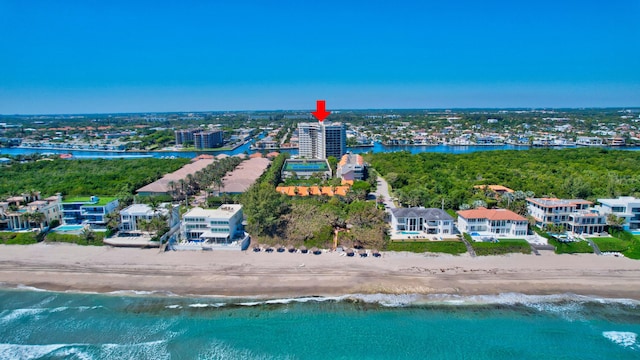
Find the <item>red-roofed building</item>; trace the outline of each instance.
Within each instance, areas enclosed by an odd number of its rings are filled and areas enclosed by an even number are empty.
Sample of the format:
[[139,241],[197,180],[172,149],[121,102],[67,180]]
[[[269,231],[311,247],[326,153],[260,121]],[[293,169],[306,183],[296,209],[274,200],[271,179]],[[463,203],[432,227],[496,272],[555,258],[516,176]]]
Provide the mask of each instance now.
[[470,210],[462,210],[457,212],[458,216],[458,228],[461,233],[489,233],[495,236],[504,237],[523,237],[527,235],[528,227],[528,223],[527,219],[507,209],[488,209],[482,208]]

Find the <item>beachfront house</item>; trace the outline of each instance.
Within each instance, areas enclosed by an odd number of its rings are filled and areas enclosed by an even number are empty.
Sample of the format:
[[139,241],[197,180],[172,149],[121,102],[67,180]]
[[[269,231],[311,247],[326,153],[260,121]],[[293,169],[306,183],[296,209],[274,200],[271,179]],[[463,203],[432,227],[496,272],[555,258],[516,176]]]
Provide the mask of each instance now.
[[91,196],[89,197],[77,197],[64,199],[60,204],[60,210],[62,214],[62,222],[66,225],[74,225],[87,224],[94,228],[105,228],[107,221],[106,216],[117,208],[118,204],[118,199],[111,197],[105,197]]
[[511,211],[506,209],[488,209],[481,207],[480,208],[469,210],[461,210],[457,212],[458,216],[458,230],[462,233],[468,233],[473,236],[524,237],[527,235],[528,227],[528,222],[526,218]]
[[205,242],[213,244],[221,244],[225,245],[244,239],[245,235],[242,223],[243,219],[242,205],[236,204],[224,204],[217,209],[206,209],[195,207],[183,215],[180,231],[182,239],[191,242]]
[[534,198],[527,198],[528,213],[535,219],[536,223],[539,227],[547,227],[551,225],[562,225],[568,232],[576,234],[597,234],[606,230],[606,214],[596,209],[591,209],[592,202],[581,199]]
[[[15,231],[20,231],[49,226],[53,220],[60,222],[61,218],[59,207],[60,196],[52,196],[41,200],[39,192],[34,195],[24,194],[20,196],[11,197],[0,203],[0,230]],[[37,216],[33,214],[42,214]]]
[[433,238],[451,236],[454,232],[454,218],[441,209],[433,208],[413,207],[411,208],[394,208],[390,210],[391,237],[395,239],[410,238]]
[[179,207],[166,203],[162,203],[155,209],[147,204],[133,204],[120,211],[120,224],[119,229],[122,231],[138,231],[138,226],[140,221],[150,221],[155,218],[163,216],[166,217],[169,227],[172,228],[179,223]]
[[596,209],[605,216],[612,214],[625,219],[623,226],[625,230],[637,232],[640,231],[640,199],[629,196],[625,196],[615,199],[596,199],[600,204]]
[[547,225],[560,224],[566,226],[570,215],[577,212],[587,211],[593,203],[589,201],[581,199],[569,199],[547,198],[527,198],[527,208],[530,215],[535,219],[538,226],[543,227]]

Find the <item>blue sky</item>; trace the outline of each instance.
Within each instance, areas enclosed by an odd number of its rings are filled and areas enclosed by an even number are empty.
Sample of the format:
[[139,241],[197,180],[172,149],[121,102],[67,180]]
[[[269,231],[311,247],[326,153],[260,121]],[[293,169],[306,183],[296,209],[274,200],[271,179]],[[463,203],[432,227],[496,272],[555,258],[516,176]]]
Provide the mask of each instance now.
[[584,1],[403,1],[325,1],[321,2],[236,0],[232,1],[54,1],[0,0],[0,114],[16,114],[173,111],[313,109],[316,99],[326,99],[328,109],[367,108],[541,107],[640,106],[640,0]]

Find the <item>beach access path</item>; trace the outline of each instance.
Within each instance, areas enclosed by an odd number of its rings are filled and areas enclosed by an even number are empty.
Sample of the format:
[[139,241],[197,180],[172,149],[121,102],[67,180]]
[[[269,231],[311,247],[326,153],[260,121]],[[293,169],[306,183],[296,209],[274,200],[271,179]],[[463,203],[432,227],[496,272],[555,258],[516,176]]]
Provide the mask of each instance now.
[[170,292],[181,295],[211,295],[272,298],[283,296],[339,295],[360,293],[419,294],[458,294],[462,295],[511,293],[538,294],[572,293],[605,297],[640,299],[640,262],[635,260],[590,254],[578,255],[558,255],[546,252],[541,256],[518,254],[503,256],[462,256],[385,252],[381,258],[345,257],[335,251],[318,255],[295,253],[260,253],[235,251],[183,252],[176,251],[160,252],[156,249],[139,249],[40,243],[33,245],[0,245],[0,282],[7,286],[26,285],[50,290],[67,291],[109,292],[123,290]]

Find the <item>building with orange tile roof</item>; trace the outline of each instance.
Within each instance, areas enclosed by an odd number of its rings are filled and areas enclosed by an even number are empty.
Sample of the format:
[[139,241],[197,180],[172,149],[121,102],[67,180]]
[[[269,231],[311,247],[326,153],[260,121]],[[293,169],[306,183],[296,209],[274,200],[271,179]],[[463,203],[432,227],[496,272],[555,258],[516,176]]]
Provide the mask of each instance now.
[[323,186],[321,189],[322,196],[323,195],[332,196],[334,195],[333,190],[331,186]]
[[514,190],[511,189],[502,185],[476,185],[475,184],[474,189],[489,190],[496,194],[495,198],[499,198],[502,195],[506,193],[514,193]]
[[315,195],[318,196],[322,194],[321,189],[317,186],[312,186],[310,187],[309,188],[309,192],[311,195]]
[[335,189],[335,195],[344,196],[346,196],[350,188],[349,186],[336,186]]
[[305,186],[298,186],[297,188],[297,192],[298,196],[309,196],[309,188]]
[[366,171],[363,156],[356,154],[350,153],[343,155],[337,166],[336,175],[344,180],[363,180],[366,176]]
[[482,207],[475,209],[458,211],[458,228],[461,233],[480,234],[488,234],[499,237],[526,237],[528,229],[528,222],[526,218],[511,211],[506,209],[488,209]]

